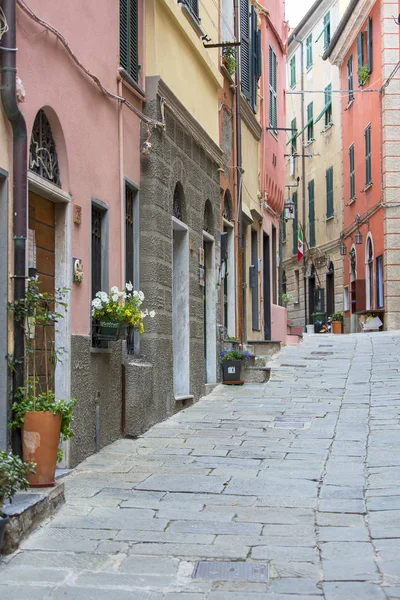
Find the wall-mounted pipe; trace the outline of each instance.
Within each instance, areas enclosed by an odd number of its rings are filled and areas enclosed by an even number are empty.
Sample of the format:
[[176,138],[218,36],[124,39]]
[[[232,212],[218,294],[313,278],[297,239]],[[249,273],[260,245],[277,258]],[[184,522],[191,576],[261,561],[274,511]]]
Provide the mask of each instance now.
[[[13,230],[14,252],[14,300],[18,301],[25,297],[26,257],[27,219],[27,132],[25,120],[18,107],[16,95],[16,64],[17,60],[16,43],[16,0],[3,0],[2,6],[9,28],[0,42],[3,47],[1,51],[1,97],[4,111],[12,127],[13,143]],[[15,363],[14,380],[14,393],[19,387],[24,385],[24,334],[23,327],[18,323],[14,321],[14,359]],[[20,435],[13,435],[13,452],[20,453],[21,449]]]

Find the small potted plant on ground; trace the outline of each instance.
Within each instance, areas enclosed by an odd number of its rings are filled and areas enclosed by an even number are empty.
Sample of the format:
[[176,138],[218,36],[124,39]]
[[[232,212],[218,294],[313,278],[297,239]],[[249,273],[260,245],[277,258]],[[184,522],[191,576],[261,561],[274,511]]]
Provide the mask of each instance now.
[[114,341],[125,337],[128,327],[144,332],[144,325],[143,320],[146,316],[155,317],[155,312],[141,309],[144,299],[144,292],[133,290],[132,283],[125,283],[125,289],[121,291],[116,286],[112,286],[110,294],[102,291],[97,292],[95,297],[92,302],[93,334],[95,338],[101,341]]
[[64,349],[56,347],[55,337],[57,322],[63,318],[67,305],[65,301],[68,289],[56,290],[55,294],[41,292],[37,278],[28,278],[25,298],[12,303],[8,306],[14,313],[16,321],[24,327],[25,337],[25,384],[16,391],[16,401],[12,407],[14,419],[10,426],[21,429],[22,437],[23,460],[36,463],[35,474],[28,473],[27,477],[31,486],[38,487],[55,485],[54,479],[57,461],[61,459],[63,454],[59,446],[60,441],[65,441],[74,435],[71,428],[73,406],[77,403],[75,399],[57,399],[55,395],[55,375],[57,364],[61,362]]
[[343,321],[343,312],[340,311],[335,313],[331,316],[332,328],[332,333],[336,334],[340,334],[342,333]]
[[5,528],[10,518],[1,511],[6,500],[12,501],[13,496],[20,490],[25,490],[30,486],[26,475],[34,473],[34,463],[25,463],[17,456],[5,451],[0,451],[0,552],[3,543]]
[[239,350],[241,349],[233,347],[227,350],[222,350],[220,354],[221,364],[223,378],[223,382],[240,381],[240,377],[242,364],[243,360],[247,360],[251,358],[251,353],[247,351]]

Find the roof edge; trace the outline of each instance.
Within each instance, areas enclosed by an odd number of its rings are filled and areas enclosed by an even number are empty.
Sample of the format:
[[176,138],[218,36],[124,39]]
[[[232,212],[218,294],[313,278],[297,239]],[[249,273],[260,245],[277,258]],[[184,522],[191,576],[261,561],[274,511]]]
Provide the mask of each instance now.
[[301,30],[318,7],[322,4],[324,0],[316,0],[314,3],[295,28],[289,37],[288,42],[288,46],[293,41],[296,36]]

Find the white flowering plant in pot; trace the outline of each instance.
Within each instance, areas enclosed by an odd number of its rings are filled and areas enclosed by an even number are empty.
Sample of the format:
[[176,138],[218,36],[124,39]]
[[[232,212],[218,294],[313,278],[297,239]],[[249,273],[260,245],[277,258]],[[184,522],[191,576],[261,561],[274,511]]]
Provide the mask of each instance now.
[[125,284],[124,289],[120,291],[117,286],[113,286],[109,294],[103,291],[97,292],[95,297],[92,301],[92,317],[98,329],[97,336],[100,339],[118,339],[122,331],[129,327],[139,331],[140,333],[144,333],[144,320],[147,316],[153,318],[155,315],[155,311],[149,311],[143,308],[144,296],[144,292],[134,290],[132,284],[129,282]]

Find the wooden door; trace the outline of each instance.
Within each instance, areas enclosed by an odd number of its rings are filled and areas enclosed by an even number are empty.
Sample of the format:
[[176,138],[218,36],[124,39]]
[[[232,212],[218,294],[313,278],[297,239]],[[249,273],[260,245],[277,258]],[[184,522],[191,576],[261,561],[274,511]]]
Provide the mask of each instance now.
[[[29,229],[34,231],[34,241],[36,249],[36,270],[38,278],[40,291],[54,294],[55,290],[55,204],[31,192],[29,194],[29,218],[28,225]],[[37,350],[36,373],[42,383],[44,383],[45,369],[45,359],[43,331],[41,328],[36,331],[36,346]],[[54,344],[54,330],[47,329],[47,345]],[[48,359],[48,369],[52,369]],[[33,365],[31,365],[30,372],[33,373]]]

